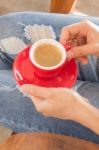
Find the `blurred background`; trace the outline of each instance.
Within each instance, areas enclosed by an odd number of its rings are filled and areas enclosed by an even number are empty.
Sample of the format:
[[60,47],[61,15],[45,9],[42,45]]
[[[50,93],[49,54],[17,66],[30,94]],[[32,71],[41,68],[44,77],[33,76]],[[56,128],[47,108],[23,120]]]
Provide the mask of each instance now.
[[[50,6],[51,0],[0,0],[0,15],[1,15],[12,12],[21,11],[36,11],[45,12],[49,12],[50,8]],[[81,12],[89,15],[98,16],[99,14],[99,0],[77,0],[77,2],[75,8]]]

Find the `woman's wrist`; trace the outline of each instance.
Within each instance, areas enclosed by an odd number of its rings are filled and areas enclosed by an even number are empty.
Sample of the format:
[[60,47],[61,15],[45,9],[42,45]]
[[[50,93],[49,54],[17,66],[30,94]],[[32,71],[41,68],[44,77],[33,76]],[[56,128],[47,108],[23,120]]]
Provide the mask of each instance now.
[[99,134],[99,110],[97,109],[86,101],[86,99],[85,99],[82,97],[81,96],[82,100],[80,100],[78,106],[77,111],[73,113],[73,115],[72,120],[76,121],[80,123],[88,128],[89,128],[95,132],[95,133]]

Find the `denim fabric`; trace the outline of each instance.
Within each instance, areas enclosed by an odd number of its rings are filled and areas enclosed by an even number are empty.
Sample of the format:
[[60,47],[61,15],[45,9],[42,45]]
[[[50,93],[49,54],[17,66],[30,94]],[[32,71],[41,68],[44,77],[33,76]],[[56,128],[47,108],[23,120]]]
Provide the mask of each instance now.
[[[34,106],[30,99],[26,97],[23,97],[23,96],[16,87],[16,84],[14,79],[12,73],[11,69],[0,61],[0,124],[7,127],[11,128],[13,131],[18,132],[28,132],[26,131],[35,132],[33,131],[40,132],[49,132],[56,133],[73,136],[88,140],[95,142],[99,144],[99,136],[94,133],[89,129],[76,122],[68,120],[64,120],[53,118],[44,117],[44,116],[36,111]],[[27,25],[29,24],[33,25],[34,24],[39,24],[52,25],[57,35],[57,39],[59,39],[60,32],[62,27],[85,19],[89,19],[93,22],[99,25],[99,18],[94,17],[69,15],[63,15],[43,13],[23,12],[25,13],[16,13],[3,16],[0,17],[0,39],[12,36],[20,37],[22,39],[27,43],[29,43],[29,41],[25,39],[23,34],[24,30],[24,26],[20,25],[20,22]],[[98,59],[95,57],[89,57],[89,64],[85,66],[78,64],[79,70],[79,77],[78,75],[79,80],[75,85],[74,89],[76,90],[82,95],[88,98],[91,104],[98,108],[99,108],[99,92],[98,76],[99,72],[98,65],[99,67]]]

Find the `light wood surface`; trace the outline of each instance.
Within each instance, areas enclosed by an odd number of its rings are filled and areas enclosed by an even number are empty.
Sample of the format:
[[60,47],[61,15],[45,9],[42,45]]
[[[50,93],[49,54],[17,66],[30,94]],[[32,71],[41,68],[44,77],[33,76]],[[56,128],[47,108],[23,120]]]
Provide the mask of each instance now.
[[86,141],[80,139],[67,136],[53,134],[45,133],[24,133],[22,134],[17,134],[10,137],[4,144],[0,145],[0,150],[99,150],[99,145]]
[[74,6],[76,2],[76,0],[51,0],[51,3],[50,12],[55,13],[69,13],[70,11]]

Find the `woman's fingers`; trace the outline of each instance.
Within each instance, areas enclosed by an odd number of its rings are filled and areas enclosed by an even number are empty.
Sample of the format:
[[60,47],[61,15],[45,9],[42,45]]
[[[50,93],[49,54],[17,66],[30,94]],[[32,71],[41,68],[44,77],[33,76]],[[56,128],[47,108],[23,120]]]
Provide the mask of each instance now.
[[69,31],[68,30],[68,29],[63,28],[61,32],[60,41],[61,44],[65,45],[67,42],[68,41],[71,39],[71,35]]
[[77,61],[81,62],[80,63],[85,65],[88,64],[88,58],[86,56],[82,56],[84,57],[77,58]]
[[51,110],[50,109],[52,108],[52,104],[48,101],[51,101],[46,99],[41,99],[34,96],[30,96],[30,97],[32,101],[35,106],[36,110],[41,113],[45,116],[49,116],[51,114]]
[[32,101],[35,106],[36,110],[41,113],[43,113],[44,109],[43,107],[45,106],[43,106],[45,102],[45,100],[38,98],[34,96],[30,96],[30,97]]
[[86,29],[83,22],[79,22],[81,23],[76,23],[72,25],[64,27],[61,32],[60,41],[63,45],[67,42],[73,38],[78,34],[82,36],[86,36],[85,35],[87,28]]
[[33,85],[27,84],[26,84],[22,86],[21,89],[22,92],[27,94],[31,96],[34,96],[39,98],[44,99],[48,97],[52,94],[51,90],[48,88],[41,87]]
[[84,56],[91,55],[89,54],[93,55],[91,54],[96,55],[94,54],[99,53],[99,44],[86,44],[88,45],[79,46],[71,48],[71,50],[67,52],[67,60],[69,60],[73,58],[78,58]]
[[30,96],[30,97],[32,101],[36,107],[44,100],[34,96]]
[[82,36],[78,36],[80,35],[76,36],[76,39],[78,43],[78,47],[79,46],[86,44],[86,38]]

